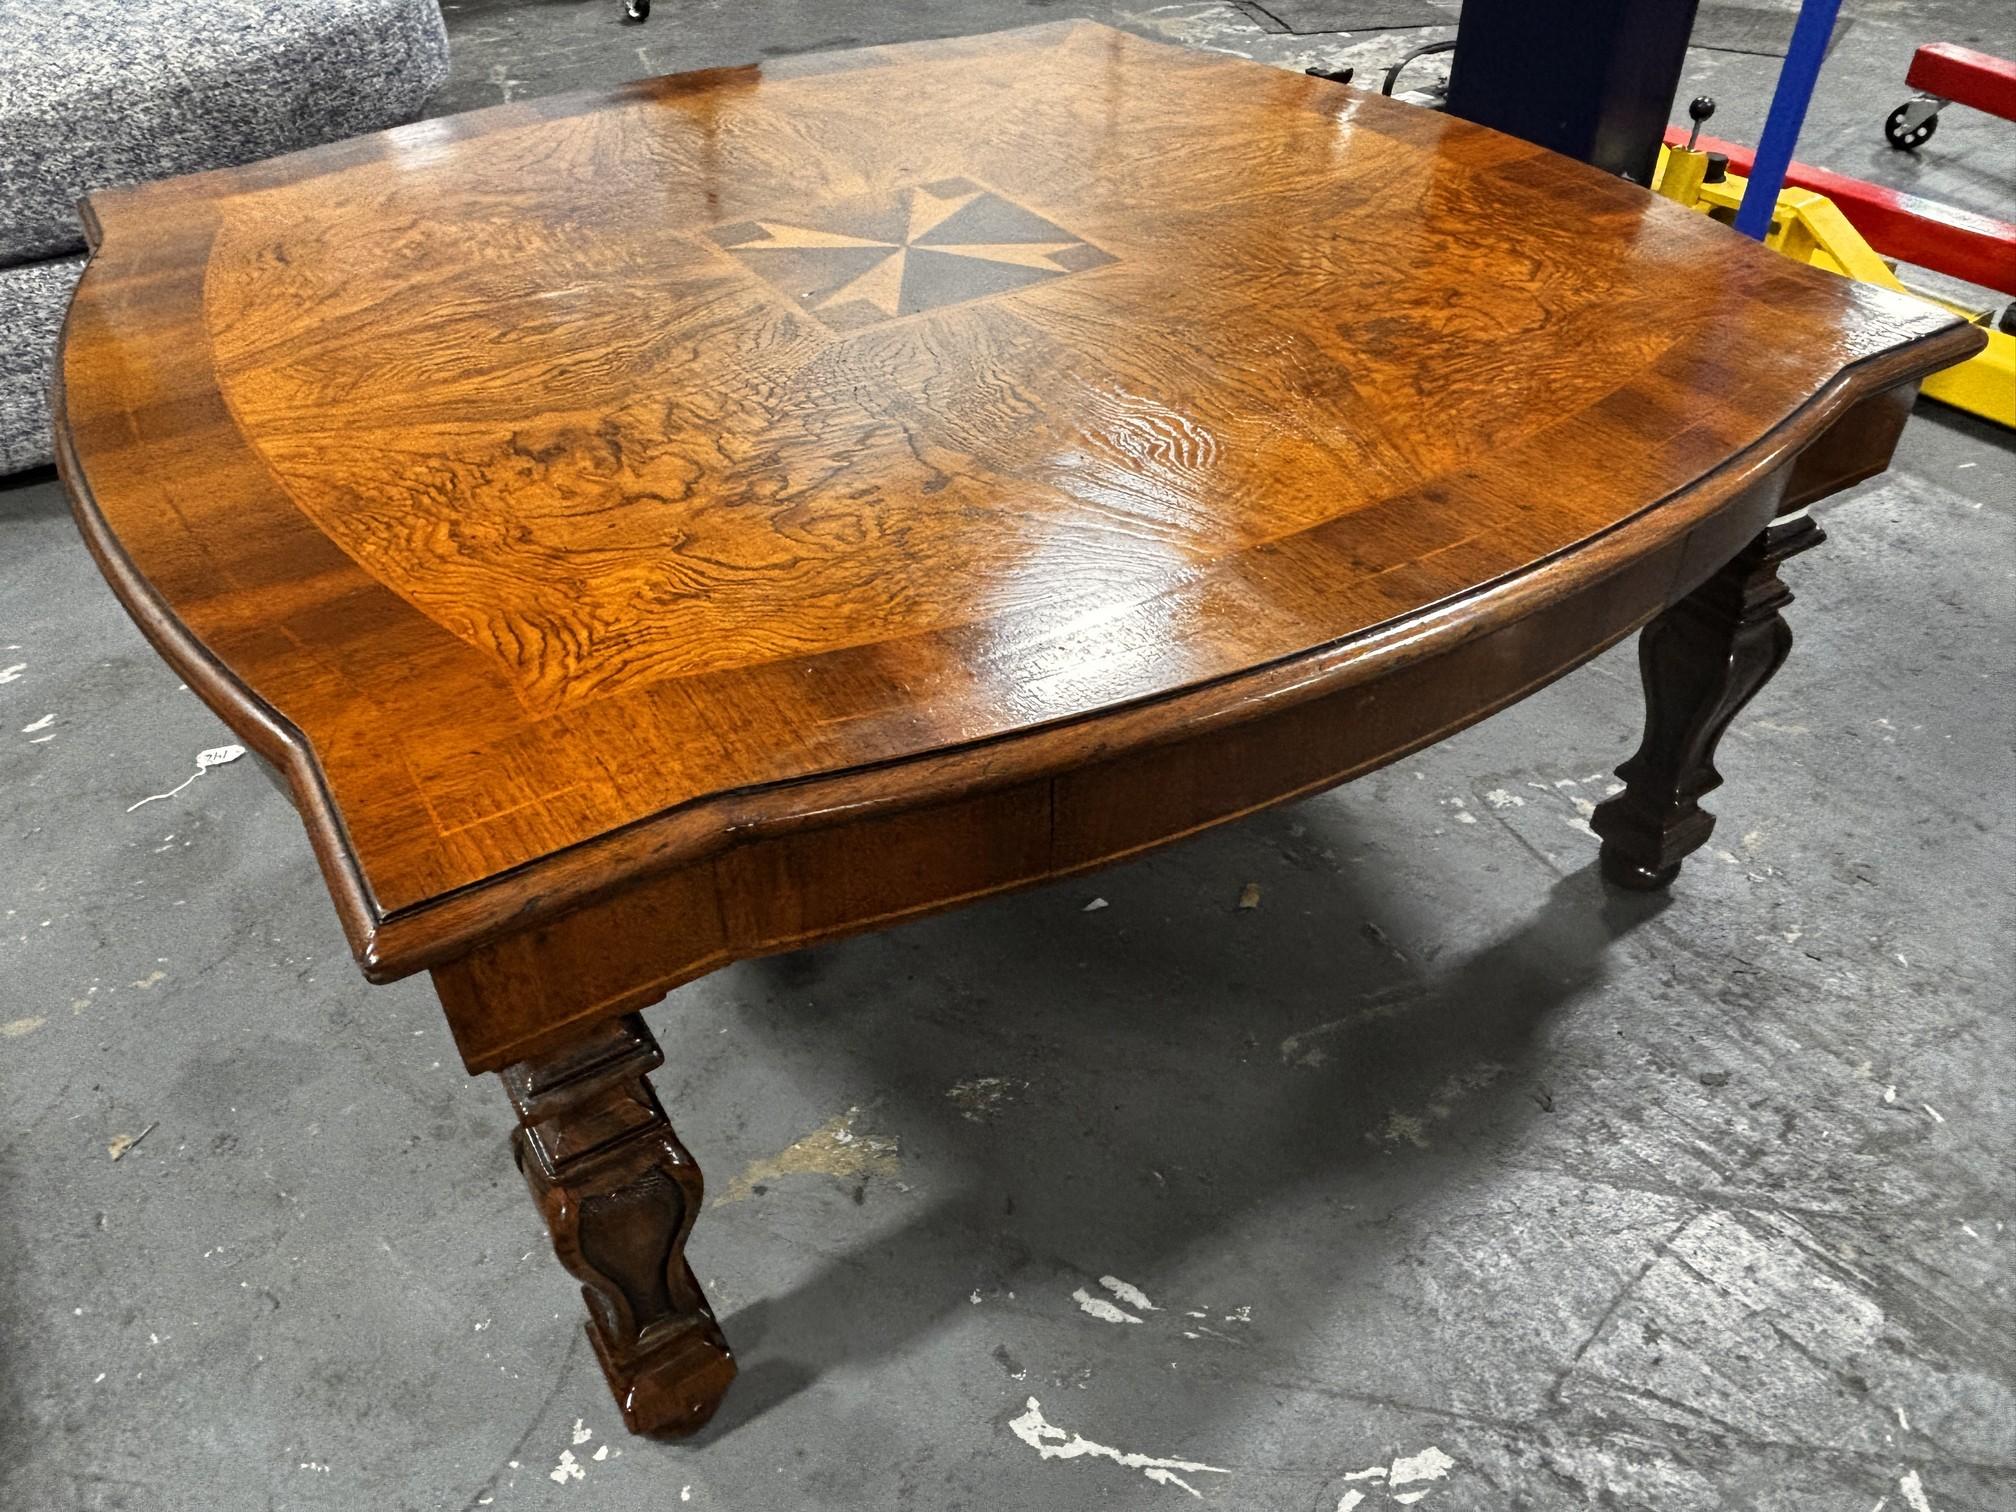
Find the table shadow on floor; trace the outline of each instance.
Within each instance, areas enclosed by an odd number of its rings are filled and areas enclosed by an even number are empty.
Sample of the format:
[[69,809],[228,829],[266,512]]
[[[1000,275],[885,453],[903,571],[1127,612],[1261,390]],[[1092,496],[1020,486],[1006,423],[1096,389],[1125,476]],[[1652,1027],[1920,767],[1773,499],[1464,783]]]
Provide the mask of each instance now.
[[[1507,1070],[1466,1105],[1461,1123],[1473,1126],[1532,1114],[1530,1053],[1540,1026],[1603,979],[1609,947],[1664,908],[1667,896],[1622,893],[1600,882],[1593,865],[1558,880],[1542,907],[1512,932],[1467,956],[1374,993],[1383,1002],[1407,1001],[1405,1013],[1371,1014],[1325,1038],[1322,1063],[1250,1088],[1252,1095],[1185,1101],[1182,1145],[1197,1167],[1188,1174],[1192,1200],[1173,1201],[1145,1189],[1130,1173],[1169,1162],[1168,1090],[1101,1089],[1102,1106],[1121,1099],[1097,1142],[1083,1138],[1069,1106],[1048,1111],[1049,1126],[968,1155],[958,1180],[933,1183],[948,1193],[913,1211],[896,1230],[826,1260],[790,1291],[747,1305],[723,1320],[744,1370],[702,1443],[732,1435],[836,1369],[902,1356],[969,1303],[963,1290],[917,1283],[944,1270],[949,1235],[962,1236],[1005,1285],[1083,1273],[1072,1256],[1128,1251],[1112,1261],[1155,1275],[1187,1252],[1207,1251],[1306,1180],[1375,1182],[1386,1150],[1373,1135],[1395,1101],[1417,1098],[1485,1058]],[[1173,924],[1136,933],[1123,969],[1139,974],[1139,1002],[1178,1048],[1212,1006],[1170,988],[1188,975],[1185,962],[1214,943]],[[943,1087],[972,1064],[947,1046],[916,1056],[917,1036],[855,1035],[835,1021],[830,1052],[868,1063],[864,1075],[892,1088]],[[889,1126],[923,1134],[940,1150],[970,1134],[944,1097],[895,1093],[879,1108]],[[1050,1007],[1036,1032],[1059,1038],[1065,1060],[1092,1059],[1113,1030],[1110,1009],[1095,1016]],[[1087,1195],[1077,1203],[1013,1200],[1043,1184],[1074,1140],[1085,1165],[1071,1176]],[[1288,1000],[1259,1008],[1263,1042],[1308,1026],[1307,1003]],[[799,992],[820,979],[817,965],[800,956],[761,967]],[[1068,985],[1052,982],[1017,996],[1070,1004]],[[1284,981],[1320,975],[1321,962],[1276,962]],[[1283,1338],[1300,1335],[1301,1319],[1276,1313],[1273,1329]],[[970,927],[1036,928],[1014,912]],[[1339,900],[1340,914],[1359,912],[1349,896]],[[1417,1176],[1435,1180],[1433,1162]]]

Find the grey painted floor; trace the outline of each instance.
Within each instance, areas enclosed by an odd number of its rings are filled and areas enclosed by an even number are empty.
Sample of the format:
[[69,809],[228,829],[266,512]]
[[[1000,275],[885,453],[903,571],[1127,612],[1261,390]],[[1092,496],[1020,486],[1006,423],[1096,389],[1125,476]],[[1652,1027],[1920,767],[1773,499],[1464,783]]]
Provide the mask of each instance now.
[[[650,1015],[670,1059],[657,1084],[715,1192],[693,1250],[745,1369],[718,1423],[687,1445],[625,1438],[578,1328],[578,1308],[506,1155],[502,1093],[462,1075],[424,984],[367,989],[349,962],[295,818],[247,762],[217,768],[174,798],[126,812],[228,736],[161,666],[100,586],[46,474],[0,488],[0,1509],[64,1509],[850,1509],[997,1512],[1208,1505],[1270,1512],[1594,1508],[1687,1512],[2005,1512],[2016,1503],[2016,1120],[2011,989],[2016,463],[2008,435],[1923,407],[1890,474],[1833,502],[1826,548],[1791,565],[1799,648],[1726,743],[1720,831],[1664,903],[1605,895],[1580,818],[1632,741],[1639,704],[1628,647],[1487,724],[1371,778],[1103,875],[696,983]],[[615,0],[457,6],[456,105],[846,39],[968,31],[1092,6],[668,3],[645,29],[621,28]],[[1865,5],[1837,49],[1807,155],[1989,208],[2016,129],[1956,117],[1916,165],[1868,146],[1914,40],[1981,33],[1994,4]],[[1231,7],[1188,5],[1133,20],[1279,60],[1338,41],[1271,37]],[[1696,54],[1736,136],[1761,115],[1769,61]]]

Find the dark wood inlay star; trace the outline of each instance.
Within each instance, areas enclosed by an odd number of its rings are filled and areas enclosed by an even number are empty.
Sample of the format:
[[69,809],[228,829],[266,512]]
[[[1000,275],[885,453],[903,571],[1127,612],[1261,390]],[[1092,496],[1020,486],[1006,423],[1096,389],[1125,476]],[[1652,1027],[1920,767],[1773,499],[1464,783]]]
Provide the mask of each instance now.
[[967,179],[955,178],[835,205],[800,219],[757,220],[715,230],[712,239],[829,326],[845,331],[980,299],[1111,263],[1113,257],[1042,216]]

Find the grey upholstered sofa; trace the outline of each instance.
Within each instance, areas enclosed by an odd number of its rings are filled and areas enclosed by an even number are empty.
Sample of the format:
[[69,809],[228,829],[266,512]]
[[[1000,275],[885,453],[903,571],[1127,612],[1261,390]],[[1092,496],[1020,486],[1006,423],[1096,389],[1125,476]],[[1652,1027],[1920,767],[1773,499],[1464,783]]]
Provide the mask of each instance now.
[[447,74],[447,38],[435,0],[0,0],[0,475],[45,463],[52,458],[48,390],[61,318],[83,264],[84,241],[74,202],[95,188],[245,162],[411,120]]

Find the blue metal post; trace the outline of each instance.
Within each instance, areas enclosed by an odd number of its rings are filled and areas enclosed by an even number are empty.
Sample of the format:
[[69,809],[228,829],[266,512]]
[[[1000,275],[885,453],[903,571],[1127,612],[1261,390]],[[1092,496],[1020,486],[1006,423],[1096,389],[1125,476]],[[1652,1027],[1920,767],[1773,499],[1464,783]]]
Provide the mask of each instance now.
[[1804,0],[1789,44],[1748,183],[1734,222],[1736,230],[1761,242],[1767,235],[1778,195],[1789,167],[1838,15],[1841,0]]

